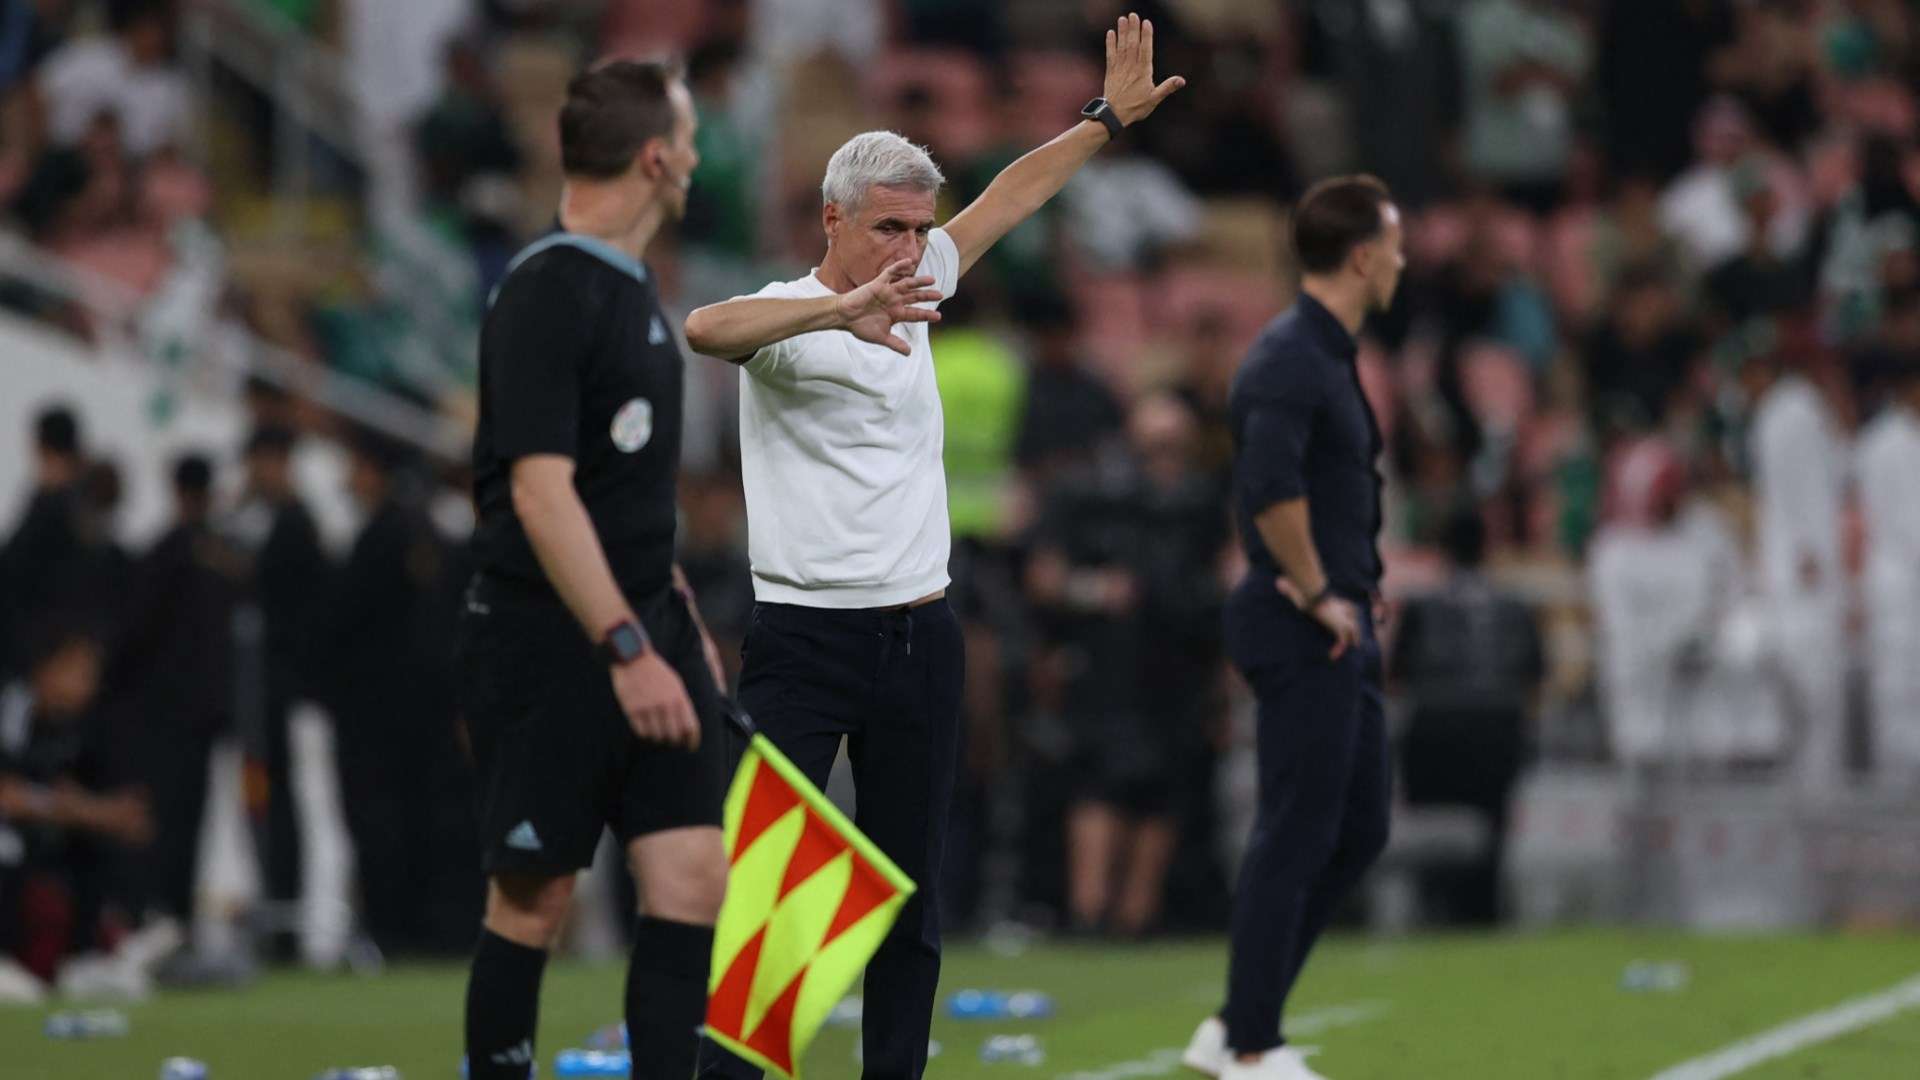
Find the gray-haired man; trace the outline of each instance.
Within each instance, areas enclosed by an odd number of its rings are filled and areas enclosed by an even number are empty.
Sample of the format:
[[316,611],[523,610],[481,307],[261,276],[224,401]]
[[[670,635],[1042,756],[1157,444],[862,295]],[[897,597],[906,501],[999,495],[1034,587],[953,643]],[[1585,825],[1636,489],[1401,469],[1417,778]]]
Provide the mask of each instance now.
[[[1152,81],[1152,25],[1130,14],[1108,33],[1105,90],[1075,127],[1015,162],[944,229],[934,226],[935,196],[944,179],[924,150],[887,131],[857,135],[832,156],[823,185],[826,255],[809,276],[692,312],[685,329],[693,349],[741,364],[741,439],[756,605],[745,645],[740,701],[766,734],[816,782],[824,785],[843,736],[848,739],[858,798],[856,822],[920,887],[869,964],[865,984],[864,1074],[868,1079],[921,1077],[941,957],[935,901],[957,749],[964,656],[958,623],[944,600],[950,540],[942,459],[943,421],[927,335],[938,304],[993,243],[1051,198],[1123,126],[1146,117],[1185,80]],[[751,1078],[758,1070],[709,1044],[700,1055],[702,1077]]]

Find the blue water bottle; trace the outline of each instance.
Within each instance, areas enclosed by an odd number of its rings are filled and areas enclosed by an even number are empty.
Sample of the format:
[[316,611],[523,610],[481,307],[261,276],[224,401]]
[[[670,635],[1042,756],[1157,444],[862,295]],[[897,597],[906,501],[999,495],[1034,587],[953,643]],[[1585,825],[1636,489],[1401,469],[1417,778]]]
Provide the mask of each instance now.
[[951,1018],[961,1020],[985,1020],[1006,1018],[1007,1012],[1007,996],[999,992],[970,989],[956,991],[948,1000],[948,1013]]
[[983,1043],[980,1058],[983,1063],[994,1064],[1015,1064],[1033,1066],[1044,1064],[1045,1054],[1037,1038],[1032,1035],[997,1035],[990,1037]]
[[1008,995],[1006,1005],[1007,1018],[1021,1020],[1034,1020],[1050,1018],[1054,1012],[1054,1003],[1049,995],[1036,991],[1022,991]]
[[208,1068],[204,1062],[186,1057],[171,1057],[162,1062],[159,1074],[159,1080],[208,1080]]

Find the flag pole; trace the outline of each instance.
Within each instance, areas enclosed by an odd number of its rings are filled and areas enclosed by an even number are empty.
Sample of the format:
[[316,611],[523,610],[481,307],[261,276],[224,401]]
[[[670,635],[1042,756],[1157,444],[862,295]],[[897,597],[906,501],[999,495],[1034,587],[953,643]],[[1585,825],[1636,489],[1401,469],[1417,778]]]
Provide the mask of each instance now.
[[757,735],[757,727],[749,715],[730,696],[723,699],[723,710],[728,721],[743,738],[749,742]]

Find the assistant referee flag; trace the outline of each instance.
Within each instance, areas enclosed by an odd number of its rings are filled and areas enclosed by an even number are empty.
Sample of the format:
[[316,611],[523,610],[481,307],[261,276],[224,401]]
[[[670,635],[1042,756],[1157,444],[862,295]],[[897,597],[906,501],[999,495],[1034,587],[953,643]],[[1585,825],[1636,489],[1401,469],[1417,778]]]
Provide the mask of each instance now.
[[916,885],[839,811],[763,734],[752,736],[726,800],[723,823],[730,864],[726,896],[715,929],[705,1033],[738,1056],[794,1080],[799,1080],[799,1063],[823,1021],[865,967]]

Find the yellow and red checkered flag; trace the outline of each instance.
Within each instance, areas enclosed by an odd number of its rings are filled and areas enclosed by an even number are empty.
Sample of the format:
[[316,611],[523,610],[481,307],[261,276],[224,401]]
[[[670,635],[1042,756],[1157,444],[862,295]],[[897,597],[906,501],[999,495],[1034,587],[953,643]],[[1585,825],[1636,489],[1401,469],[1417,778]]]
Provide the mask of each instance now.
[[[832,1009],[862,971],[916,886],[763,736],[754,733],[729,791],[723,818],[730,865],[727,894],[716,925],[706,1024],[706,1034],[742,1058],[795,1080],[806,1049]],[[734,720],[751,733],[751,723],[738,714]]]

